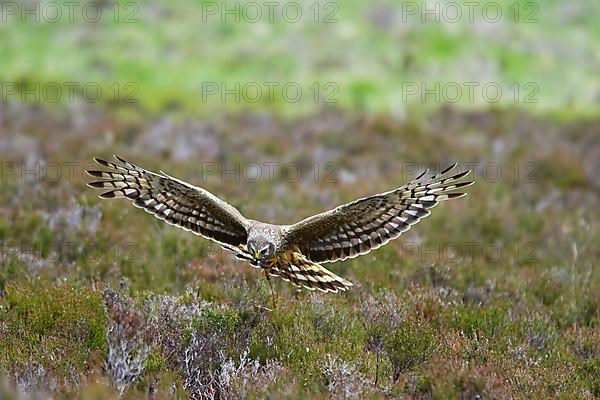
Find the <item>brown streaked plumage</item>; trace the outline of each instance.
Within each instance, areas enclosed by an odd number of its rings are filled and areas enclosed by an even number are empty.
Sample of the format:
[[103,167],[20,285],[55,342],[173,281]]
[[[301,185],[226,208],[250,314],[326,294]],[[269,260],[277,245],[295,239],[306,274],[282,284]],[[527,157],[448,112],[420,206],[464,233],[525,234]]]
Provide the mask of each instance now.
[[87,185],[95,188],[108,189],[99,196],[103,198],[126,197],[136,205],[168,223],[215,241],[228,250],[235,252],[237,257],[249,261],[251,265],[264,270],[266,276],[278,276],[298,286],[334,293],[348,289],[353,284],[322,267],[319,263],[339,261],[359,256],[379,247],[398,237],[423,218],[430,215],[430,210],[441,201],[465,196],[455,190],[472,185],[472,181],[463,179],[471,172],[453,173],[456,163],[432,177],[425,177],[427,170],[407,184],[395,190],[359,199],[326,212],[312,216],[292,225],[273,225],[245,218],[237,209],[206,190],[192,185],[161,172],[153,173],[115,156],[117,162],[110,162],[97,158],[93,160],[110,170],[89,170],[87,174],[100,179]]
[[287,281],[291,282],[297,286],[303,286],[311,290],[318,289],[324,292],[329,292],[336,293],[340,290],[343,291],[352,285],[352,283],[338,276],[316,263],[311,261],[301,252],[297,246],[293,246],[293,248],[284,251],[267,260],[267,271],[270,276],[278,276]]

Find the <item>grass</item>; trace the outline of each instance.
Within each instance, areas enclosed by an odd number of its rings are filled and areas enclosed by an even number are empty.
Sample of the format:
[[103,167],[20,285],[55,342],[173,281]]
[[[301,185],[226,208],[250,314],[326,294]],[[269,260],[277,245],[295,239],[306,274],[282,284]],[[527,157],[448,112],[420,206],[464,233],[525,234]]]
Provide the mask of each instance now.
[[[264,119],[250,113],[213,122],[203,134],[207,139],[189,145],[194,158],[178,151],[175,145],[191,122],[174,120],[170,129],[160,121],[134,121],[109,114],[82,114],[79,118],[101,119],[107,136],[92,123],[82,129],[63,111],[14,106],[8,109],[7,130],[12,141],[9,162],[23,169],[28,152],[58,165],[75,162],[75,173],[55,181],[42,174],[28,184],[19,173],[4,173],[0,212],[3,255],[0,271],[0,373],[6,377],[3,391],[59,392],[61,397],[113,398],[122,390],[125,398],[186,396],[322,398],[376,398],[402,396],[415,398],[526,397],[592,398],[598,395],[600,281],[594,267],[599,257],[594,240],[599,235],[597,191],[593,178],[595,119],[576,123],[554,121],[551,134],[546,120],[527,114],[502,111],[479,113],[446,110],[429,114],[425,123],[401,122],[382,116],[355,116],[339,110],[293,120]],[[138,163],[199,183],[235,204],[249,217],[287,223],[354,198],[402,184],[425,165],[439,170],[449,154],[455,159],[474,162],[475,182],[466,198],[438,206],[429,217],[398,240],[364,257],[329,265],[332,270],[356,284],[347,294],[331,295],[299,291],[286,282],[274,280],[279,306],[270,312],[270,289],[258,272],[197,237],[161,223],[122,201],[100,201],[84,184],[83,169],[92,155],[106,156],[113,151]],[[334,180],[315,179],[312,170],[299,180],[286,180],[281,172],[259,182],[218,175],[200,176],[196,155],[220,153],[219,147],[230,149],[222,163],[277,159],[313,168],[313,162],[334,162]],[[153,129],[164,139],[149,147],[143,141]],[[492,163],[503,172],[500,178],[485,168]],[[219,142],[209,140],[212,130],[219,132]]]

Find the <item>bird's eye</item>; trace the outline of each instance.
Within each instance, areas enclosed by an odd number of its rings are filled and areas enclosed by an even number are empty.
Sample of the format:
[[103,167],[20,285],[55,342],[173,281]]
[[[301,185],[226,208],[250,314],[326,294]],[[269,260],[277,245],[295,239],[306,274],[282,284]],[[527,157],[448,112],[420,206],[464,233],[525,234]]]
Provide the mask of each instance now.
[[264,247],[260,250],[261,255],[262,254],[267,254],[269,250],[270,247],[268,246],[266,246]]

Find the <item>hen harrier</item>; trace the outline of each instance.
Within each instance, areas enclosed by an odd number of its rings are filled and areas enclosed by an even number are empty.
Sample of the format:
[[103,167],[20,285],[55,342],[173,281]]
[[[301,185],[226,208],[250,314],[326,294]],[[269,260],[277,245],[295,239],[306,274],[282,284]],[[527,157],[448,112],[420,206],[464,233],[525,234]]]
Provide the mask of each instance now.
[[117,162],[110,162],[97,158],[93,159],[110,171],[88,170],[88,175],[103,179],[87,184],[93,188],[110,189],[100,194],[101,198],[128,198],[138,207],[166,222],[214,241],[226,249],[236,253],[236,257],[249,261],[251,265],[264,271],[265,277],[278,276],[298,286],[334,293],[348,289],[353,284],[323,267],[319,263],[333,262],[362,255],[380,247],[399,236],[430,213],[429,209],[437,205],[441,201],[461,197],[467,194],[453,191],[471,185],[473,181],[459,181],[471,172],[452,173],[456,163],[435,175],[425,178],[426,171],[407,184],[391,191],[359,199],[326,212],[312,216],[292,225],[273,225],[245,218],[237,209],[206,190],[170,176],[163,172],[153,173],[126,161],[115,155]]

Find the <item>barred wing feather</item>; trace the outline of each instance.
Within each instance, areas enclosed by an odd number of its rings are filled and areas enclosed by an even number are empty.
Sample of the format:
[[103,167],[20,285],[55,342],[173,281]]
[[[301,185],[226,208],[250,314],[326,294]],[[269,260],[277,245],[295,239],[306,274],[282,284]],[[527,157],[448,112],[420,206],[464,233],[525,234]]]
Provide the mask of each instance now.
[[128,162],[120,157],[114,156],[118,162],[110,162],[97,158],[93,160],[109,170],[91,170],[85,171],[91,176],[101,180],[88,183],[90,187],[108,190],[100,194],[100,198],[116,198],[123,197],[129,199],[136,206],[166,222],[215,241],[219,243],[229,250],[246,243],[247,237],[247,221],[237,209],[206,190],[192,185],[168,175],[163,172],[158,173],[151,172]]
[[313,262],[331,262],[355,257],[380,247],[399,236],[431,213],[430,209],[434,207],[441,201],[462,197],[466,194],[454,191],[471,185],[473,181],[462,181],[471,171],[451,174],[457,165],[454,164],[437,174],[425,179],[426,171],[407,184],[395,190],[359,199],[326,212],[313,216],[287,227],[285,237],[290,246],[296,245]]

